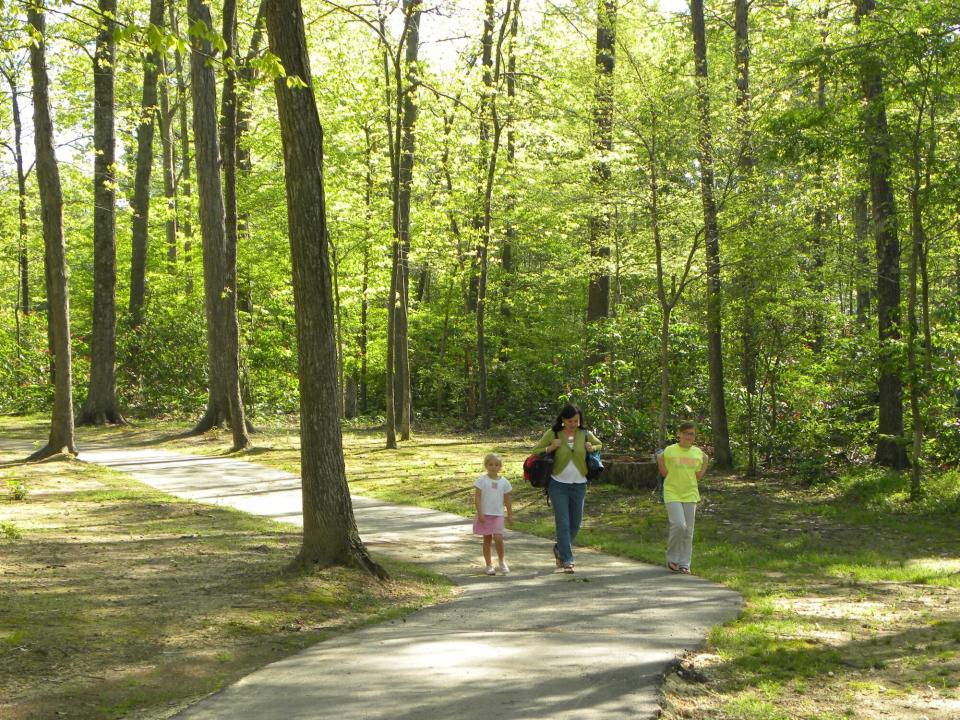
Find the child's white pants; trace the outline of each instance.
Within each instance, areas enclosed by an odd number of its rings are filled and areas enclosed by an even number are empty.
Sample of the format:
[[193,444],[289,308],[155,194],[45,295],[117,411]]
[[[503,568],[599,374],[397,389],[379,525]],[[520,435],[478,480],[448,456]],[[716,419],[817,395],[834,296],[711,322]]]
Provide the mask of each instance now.
[[669,534],[666,558],[668,563],[675,563],[681,567],[690,568],[691,564],[695,519],[697,502],[668,502],[665,503],[669,524]]

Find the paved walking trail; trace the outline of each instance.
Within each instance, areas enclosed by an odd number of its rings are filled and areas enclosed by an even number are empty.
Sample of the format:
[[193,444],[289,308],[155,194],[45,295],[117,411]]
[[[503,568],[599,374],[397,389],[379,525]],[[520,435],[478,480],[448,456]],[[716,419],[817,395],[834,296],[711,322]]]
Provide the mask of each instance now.
[[[406,617],[329,640],[261,669],[175,716],[193,720],[388,720],[616,720],[658,716],[658,689],[664,668],[684,650],[700,647],[709,627],[735,617],[740,607],[740,595],[707,581],[590,550],[577,549],[577,574],[555,573],[550,541],[509,530],[505,538],[510,575],[490,577],[481,574],[480,541],[471,535],[469,520],[455,515],[354,496],[354,509],[361,536],[372,552],[419,563],[452,578],[463,590],[457,599]],[[82,450],[79,459],[132,473],[138,480],[172,494],[202,502],[221,504],[284,521],[301,524],[299,479],[293,475],[243,461],[180,454],[159,450],[118,448]]]

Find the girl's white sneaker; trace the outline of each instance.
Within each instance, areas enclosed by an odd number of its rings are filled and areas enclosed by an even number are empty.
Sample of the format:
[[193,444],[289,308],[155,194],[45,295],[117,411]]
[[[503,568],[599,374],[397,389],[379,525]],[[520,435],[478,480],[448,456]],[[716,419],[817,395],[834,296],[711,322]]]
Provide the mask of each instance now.
[[499,562],[498,569],[500,573],[505,575],[509,573],[510,571],[509,567],[505,561]]
[[488,575],[495,575],[495,570],[493,566],[487,566],[485,570],[485,574]]

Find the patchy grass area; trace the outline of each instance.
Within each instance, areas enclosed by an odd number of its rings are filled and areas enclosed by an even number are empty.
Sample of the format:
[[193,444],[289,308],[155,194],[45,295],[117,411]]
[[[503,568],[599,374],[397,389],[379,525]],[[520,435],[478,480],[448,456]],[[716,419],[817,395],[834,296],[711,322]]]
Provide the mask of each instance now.
[[[751,481],[736,475],[707,475],[697,522],[694,572],[739,590],[746,599],[740,619],[712,631],[706,650],[683,659],[682,673],[669,675],[664,686],[664,718],[770,720],[802,718],[810,720],[894,718],[905,720],[957,720],[960,716],[960,508],[957,476],[937,478],[920,504],[906,502],[906,478],[867,469],[828,486],[807,487],[786,476]],[[549,537],[553,518],[541,495],[522,483],[520,466],[535,438],[422,433],[396,451],[384,451],[381,432],[345,432],[347,471],[353,492],[470,515],[472,511],[472,481],[482,470],[483,454],[494,449],[505,456],[505,473],[517,487],[515,500],[516,528]],[[667,529],[663,509],[650,495],[599,484],[589,489],[582,543],[653,563],[662,563]],[[218,432],[191,438],[172,438],[183,426],[84,431],[83,439],[135,444],[159,443],[190,452],[223,453],[230,439]],[[299,439],[295,425],[263,429],[254,439],[256,447],[239,455],[251,460],[298,473]]]
[[0,717],[9,720],[41,718],[160,718],[266,664],[340,632],[403,615],[449,596],[450,583],[415,568],[381,559],[393,578],[383,583],[355,569],[335,568],[307,575],[288,573],[285,568],[299,548],[299,529],[226,509],[182,501],[139,484],[126,475],[64,458],[28,466],[7,464],[23,455],[0,451]]

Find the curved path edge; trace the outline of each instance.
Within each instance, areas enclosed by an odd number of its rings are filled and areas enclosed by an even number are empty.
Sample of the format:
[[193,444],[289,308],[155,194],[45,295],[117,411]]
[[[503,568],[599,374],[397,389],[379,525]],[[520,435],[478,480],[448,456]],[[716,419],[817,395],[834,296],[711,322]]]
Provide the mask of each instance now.
[[[707,630],[736,616],[742,603],[738,593],[702,579],[586,549],[578,549],[578,571],[574,576],[554,572],[550,541],[510,530],[505,538],[511,574],[491,577],[480,573],[480,545],[467,520],[456,515],[353,496],[354,512],[363,540],[373,552],[424,565],[451,578],[463,590],[458,598],[393,621],[340,636],[260,669],[174,716],[192,720],[313,720],[324,717],[339,720],[527,720],[605,720],[658,717],[659,689],[665,669],[681,652],[702,647]],[[79,459],[133,474],[137,480],[179,497],[230,507],[300,525],[301,499],[299,477],[248,462],[146,449],[105,448],[81,451]]]

